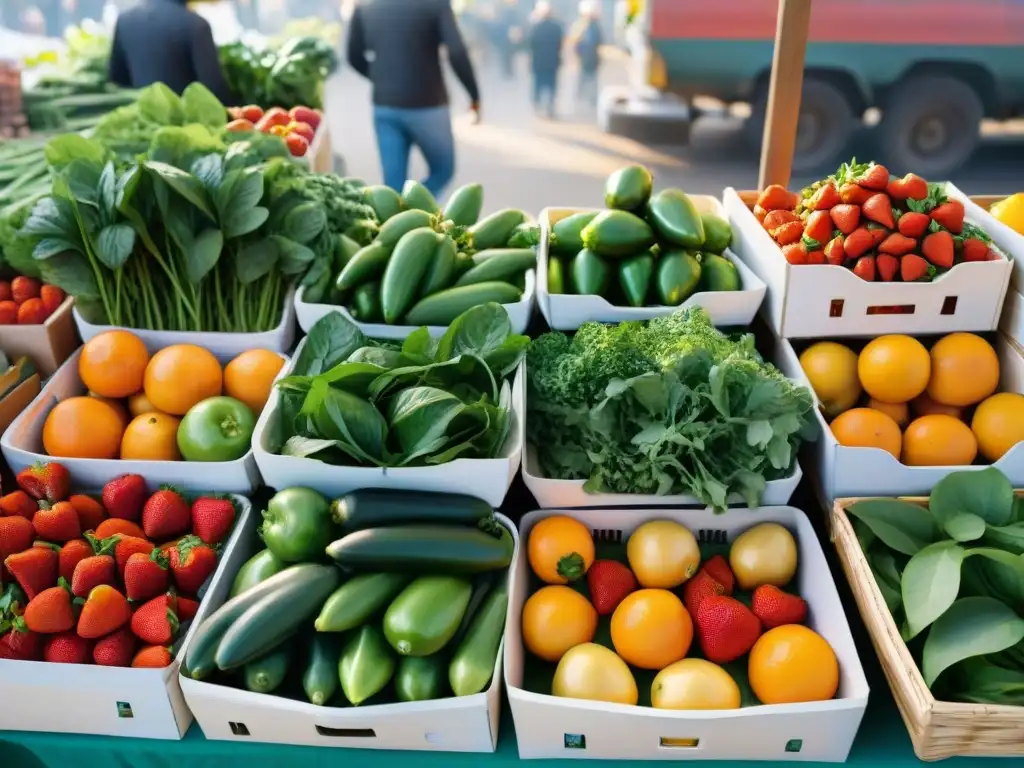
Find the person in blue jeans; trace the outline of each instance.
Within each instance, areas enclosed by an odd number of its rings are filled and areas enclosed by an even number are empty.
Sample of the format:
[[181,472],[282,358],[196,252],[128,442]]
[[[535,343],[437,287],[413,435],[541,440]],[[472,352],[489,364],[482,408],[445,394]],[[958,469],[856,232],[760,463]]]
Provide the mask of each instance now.
[[561,65],[561,53],[564,37],[564,31],[561,23],[554,18],[551,5],[547,0],[540,0],[535,7],[532,17],[532,24],[528,38],[533,79],[533,99],[535,111],[540,115],[549,118],[554,118],[557,98],[557,86],[558,76]]
[[446,48],[450,64],[469,95],[474,118],[479,118],[479,92],[472,64],[449,0],[359,0],[350,21],[347,58],[353,68],[371,81],[373,87],[374,121],[385,184],[399,192],[407,178],[409,157],[413,146],[420,148],[429,168],[429,177],[422,183],[438,198],[455,174],[455,147],[447,92],[442,72],[440,48]]

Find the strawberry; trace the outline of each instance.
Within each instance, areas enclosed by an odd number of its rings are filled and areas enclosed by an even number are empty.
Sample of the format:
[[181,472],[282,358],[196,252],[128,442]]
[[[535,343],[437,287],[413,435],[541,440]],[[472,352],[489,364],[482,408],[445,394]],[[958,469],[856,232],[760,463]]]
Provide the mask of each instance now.
[[683,586],[683,601],[691,617],[696,616],[700,604],[703,600],[712,595],[724,595],[724,586],[718,582],[705,570],[701,569],[691,579],[687,580]]
[[109,517],[97,526],[94,532],[96,538],[103,539],[111,537],[119,534],[125,536],[145,539],[146,535],[142,528],[136,523],[126,519],[113,517]]
[[[822,246],[831,239],[833,230],[833,224],[828,211],[819,210],[811,213],[807,220],[803,235],[805,239],[813,240],[818,244]],[[813,250],[813,245],[808,247]]]
[[21,304],[30,299],[38,297],[40,294],[41,282],[33,278],[25,276],[18,276],[13,279],[11,283],[11,290],[12,298],[16,303]]
[[901,179],[895,177],[890,180],[886,189],[890,197],[895,200],[904,200],[908,199],[921,200],[925,199],[928,195],[928,186],[926,181],[922,178],[912,173],[908,173]]
[[10,555],[21,552],[30,548],[35,537],[35,531],[31,523],[23,517],[18,516],[0,517],[0,561]]
[[735,577],[727,560],[721,555],[715,555],[703,564],[702,569],[706,571],[716,581],[723,586],[725,595],[731,596],[735,588]]
[[839,229],[845,236],[851,233],[858,227],[861,216],[861,211],[858,206],[849,204],[842,203],[832,208],[829,212],[832,221],[837,229]]
[[138,652],[133,659],[131,665],[134,668],[164,668],[170,665],[173,659],[168,648],[160,646],[151,645],[145,647]]
[[70,488],[70,474],[64,466],[58,463],[52,462],[46,464],[38,463],[21,471],[17,475],[16,480],[19,487],[34,499],[43,500],[53,504],[66,499]]
[[806,618],[807,612],[807,604],[801,597],[787,593],[773,585],[761,585],[756,588],[752,596],[751,610],[758,618],[767,630],[786,624],[802,624]]
[[296,133],[289,133],[284,137],[287,148],[293,157],[304,157],[308,151],[310,145],[308,140],[304,137]]
[[800,241],[786,245],[782,249],[783,256],[790,265],[803,265],[808,263],[807,256],[807,251],[805,245]]
[[164,594],[149,601],[139,607],[131,618],[131,628],[136,637],[148,644],[159,645],[166,645],[171,643],[179,627],[176,597],[172,594]]
[[59,569],[59,557],[57,552],[49,547],[32,547],[21,552],[8,555],[4,560],[4,564],[9,572],[16,580],[30,601],[42,592],[58,583]]
[[894,280],[899,270],[900,262],[894,255],[882,253],[876,257],[876,270],[881,281],[890,282]]
[[53,634],[46,638],[43,649],[43,659],[48,662],[57,663],[83,664],[88,662],[90,655],[90,643],[88,639],[83,638],[71,631],[67,631],[57,634]]
[[863,187],[870,190],[885,190],[888,186],[890,174],[884,166],[874,163],[870,163],[861,171],[857,178],[857,183]]
[[767,187],[762,191],[757,200],[757,204],[765,210],[770,211],[781,209],[794,209],[798,201],[797,195],[791,192],[781,185],[773,184]]
[[976,238],[966,238],[963,243],[963,261],[968,262],[984,261],[988,260],[989,246],[983,241]]
[[842,203],[858,206],[862,206],[873,194],[871,191],[855,183],[844,183],[839,187],[840,198]]
[[862,206],[862,213],[864,217],[870,220],[882,225],[890,230],[895,229],[895,224],[892,206],[889,197],[883,193],[878,193],[870,197]]
[[68,502],[62,501],[51,506],[46,502],[40,502],[40,509],[36,512],[32,522],[38,537],[47,541],[62,543],[79,537],[81,533],[79,519],[74,507]]
[[790,210],[782,209],[777,209],[767,213],[763,220],[762,225],[766,230],[770,231],[788,223],[800,221],[800,217]]
[[0,325],[13,325],[17,324],[17,316],[19,305],[11,300],[4,300],[0,302]]
[[112,633],[98,640],[93,648],[92,655],[95,664],[105,666],[129,667],[132,661],[136,644],[136,639],[129,626],[125,626]]
[[27,628],[32,631],[43,634],[53,634],[71,631],[75,624],[70,587],[65,580],[59,580],[58,586],[48,588],[40,592],[34,597],[30,599],[23,616]]
[[65,299],[65,292],[55,285],[43,284],[40,290],[40,298],[47,316],[51,315],[58,309]]
[[761,633],[760,621],[747,607],[733,598],[722,595],[711,595],[700,601],[695,620],[698,635],[704,655],[710,661],[720,664],[732,662],[747,653],[754,645]]
[[129,536],[116,536],[117,541],[115,545],[114,554],[119,576],[123,582],[128,559],[135,553],[142,553],[148,556],[156,547],[146,539]]
[[115,587],[108,584],[101,584],[90,591],[82,609],[78,622],[77,631],[80,636],[89,639],[97,639],[113,632],[129,623],[132,619],[132,610],[125,596]]
[[0,515],[7,516],[18,516],[31,521],[38,508],[38,503],[22,490],[17,490],[6,495],[0,498]]
[[921,238],[926,232],[931,220],[929,216],[923,213],[910,211],[902,214],[897,223],[899,232],[905,236],[917,239]]
[[231,499],[214,497],[201,497],[191,504],[191,520],[192,532],[199,537],[202,541],[211,546],[219,543],[227,537],[234,522],[236,511]]
[[43,642],[42,636],[28,629],[22,617],[18,616],[10,622],[12,626],[0,639],[0,659],[5,659],[23,661],[35,661],[41,658]]
[[205,581],[216,568],[217,562],[217,556],[215,550],[205,544],[196,536],[186,536],[169,550],[170,565],[174,576],[175,583],[180,591],[189,594],[196,594]]
[[159,549],[154,549],[149,555],[137,551],[129,557],[124,572],[124,580],[127,597],[134,602],[145,601],[165,592],[169,584],[168,557]]
[[145,503],[142,513],[142,526],[148,538],[154,540],[166,540],[187,532],[191,524],[191,514],[189,504],[178,491],[170,487],[165,486],[153,494]]
[[73,584],[73,576],[78,563],[96,554],[91,544],[84,539],[74,539],[61,546],[58,554],[59,560],[58,575]]
[[192,620],[197,613],[200,605],[199,602],[190,598],[178,596],[177,601],[177,609],[179,621],[183,623]]
[[963,203],[955,200],[942,202],[931,211],[931,219],[946,230],[955,234],[959,234],[963,230],[965,210]]
[[890,231],[879,225],[873,222],[869,222],[866,226],[872,237],[873,246],[879,246],[888,236]]
[[48,315],[41,299],[37,298],[32,298],[27,300],[19,306],[17,316],[17,325],[39,325],[44,323]]
[[114,558],[106,554],[101,554],[88,557],[79,562],[75,570],[71,581],[73,594],[77,597],[82,598],[89,596],[96,587],[103,585],[114,585],[116,581],[116,570]]
[[860,257],[874,246],[874,239],[871,231],[864,227],[860,227],[844,238],[844,249],[847,257],[852,259]]
[[876,271],[875,256],[871,255],[860,256],[852,268],[853,273],[862,279],[869,282],[874,282],[876,275]]
[[0,301],[8,301],[12,300],[11,282],[7,280],[0,280]]
[[768,232],[779,245],[787,245],[799,241],[802,236],[804,229],[803,221],[795,221],[786,223]]
[[596,560],[587,571],[586,577],[592,603],[600,616],[610,615],[624,598],[637,589],[638,584],[630,568],[620,562],[609,560]]
[[126,474],[112,480],[105,485],[102,491],[102,502],[110,517],[138,521],[140,517],[147,492],[145,481],[139,474]]
[[947,231],[940,230],[927,235],[922,242],[921,253],[934,266],[947,269],[952,267],[954,258],[954,241],[952,235]]
[[75,510],[79,520],[81,531],[95,531],[107,517],[106,511],[98,501],[90,496],[83,494],[74,494],[67,499]]
[[844,236],[840,234],[829,241],[825,247],[824,253],[827,263],[837,266],[842,266],[846,259],[846,255],[844,247]]
[[900,260],[900,270],[902,282],[911,282],[921,280],[931,280],[934,276],[936,271],[934,266],[930,265],[924,258],[915,254],[907,254]]
[[807,265],[822,265],[826,264],[826,259],[824,250],[820,248],[815,248],[817,249],[807,251]]
[[812,194],[805,204],[805,207],[815,211],[828,211],[835,206],[842,202],[838,191],[833,181],[827,181]]
[[894,256],[901,256],[914,250],[917,246],[917,242],[914,238],[908,237],[897,232],[889,235],[881,243],[878,247],[880,253],[890,254]]

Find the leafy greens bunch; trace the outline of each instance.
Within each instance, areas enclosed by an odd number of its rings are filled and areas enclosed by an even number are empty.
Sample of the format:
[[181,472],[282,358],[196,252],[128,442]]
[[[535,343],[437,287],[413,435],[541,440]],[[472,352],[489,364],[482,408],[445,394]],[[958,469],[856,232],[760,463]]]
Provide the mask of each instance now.
[[292,37],[278,48],[257,48],[242,42],[230,43],[219,48],[220,62],[229,86],[245,102],[267,107],[278,106],[288,109],[297,106],[323,108],[323,88],[326,78],[337,69],[338,61],[333,45],[315,36]]
[[438,465],[460,458],[493,458],[500,453],[508,435],[512,421],[510,377],[530,344],[528,337],[512,334],[508,314],[500,304],[490,303],[474,307],[458,317],[440,339],[433,339],[425,327],[413,332],[399,348],[369,341],[355,325],[337,313],[328,314],[311,328],[292,373],[276,384],[281,392],[275,449],[284,455],[313,458],[329,463],[381,467]]
[[720,511],[731,494],[739,494],[752,507],[759,505],[767,481],[789,476],[800,440],[811,436],[813,399],[809,390],[793,384],[757,354],[751,334],[734,340],[713,327],[708,314],[699,307],[645,322],[626,322],[612,327],[593,322],[584,323],[572,338],[555,331],[533,341],[528,353],[527,432],[546,476],[559,479],[585,479],[586,491],[640,494],[689,494]]
[[1011,484],[999,470],[992,468],[952,472],[935,485],[926,506],[893,499],[873,499],[857,502],[846,509],[882,596],[919,666],[925,681],[937,698],[987,704],[1024,705],[1024,501],[1015,497]]

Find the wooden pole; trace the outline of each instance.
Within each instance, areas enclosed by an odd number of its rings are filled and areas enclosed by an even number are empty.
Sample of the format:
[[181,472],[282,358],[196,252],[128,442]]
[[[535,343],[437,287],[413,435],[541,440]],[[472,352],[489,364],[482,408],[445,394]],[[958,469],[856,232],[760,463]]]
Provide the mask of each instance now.
[[771,184],[789,185],[798,125],[804,67],[812,0],[779,0],[778,18],[767,106],[759,176],[759,190]]

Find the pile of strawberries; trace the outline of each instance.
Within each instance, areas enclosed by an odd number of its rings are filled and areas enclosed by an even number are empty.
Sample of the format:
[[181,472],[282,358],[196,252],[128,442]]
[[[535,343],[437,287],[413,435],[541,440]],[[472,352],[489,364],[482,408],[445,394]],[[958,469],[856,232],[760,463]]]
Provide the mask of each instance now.
[[42,324],[65,301],[65,294],[63,290],[53,285],[42,283],[36,279],[24,276],[19,276],[10,281],[0,280],[0,325],[31,325]]
[[64,465],[51,463],[26,468],[16,476],[19,489],[0,498],[0,659],[99,664],[109,666],[164,667],[172,662],[171,648],[184,623],[192,619],[199,607],[197,593],[216,568],[220,544],[230,533],[237,513],[230,499],[202,495],[190,503],[179,491],[166,486],[150,494],[141,475],[126,474],[106,483],[100,500],[85,494],[70,494],[70,477]]
[[753,213],[781,248],[789,264],[846,266],[865,281],[902,282],[930,281],[960,262],[991,261],[1002,257],[991,248],[991,238],[976,226],[964,222],[965,211],[962,202],[946,199],[942,185],[930,184],[913,173],[900,178],[892,177],[884,166],[873,163],[859,164],[855,160],[841,166],[836,173],[795,194],[778,185],[771,185],[760,194]]

